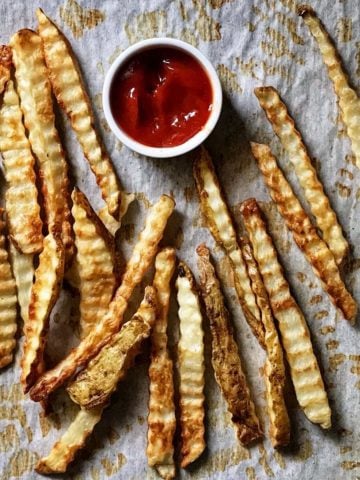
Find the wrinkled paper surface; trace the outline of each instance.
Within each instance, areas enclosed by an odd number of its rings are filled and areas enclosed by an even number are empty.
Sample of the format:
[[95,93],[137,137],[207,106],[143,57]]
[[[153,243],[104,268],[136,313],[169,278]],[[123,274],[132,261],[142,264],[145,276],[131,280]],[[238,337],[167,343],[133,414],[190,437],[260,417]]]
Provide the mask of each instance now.
[[[238,445],[224,401],[214,380],[209,360],[209,335],[207,331],[206,415],[208,449],[188,473],[181,471],[178,478],[209,479],[355,479],[360,478],[359,423],[360,386],[359,326],[353,328],[337,314],[305,259],[298,250],[270,200],[261,176],[249,151],[249,139],[269,143],[298,194],[303,199],[290,163],[253,95],[253,87],[266,84],[277,87],[302,134],[321,179],[353,249],[353,260],[346,272],[346,279],[360,304],[360,171],[353,165],[350,144],[341,122],[334,92],[318,50],[307,28],[295,12],[295,0],[190,0],[106,1],[44,0],[40,1],[3,0],[0,4],[1,43],[6,43],[13,32],[25,27],[36,29],[35,8],[40,5],[66,34],[80,62],[103,136],[124,188],[138,194],[126,217],[119,238],[124,257],[128,258],[149,206],[163,193],[173,193],[178,205],[168,227],[164,243],[176,245],[179,255],[196,271],[195,247],[203,240],[211,247],[217,262],[236,329],[239,346],[259,415],[266,431],[268,427],[262,371],[264,355],[246,324],[238,306],[228,264],[214,243],[201,217],[193,180],[190,156],[169,160],[144,159],[121,145],[109,131],[101,107],[101,91],[105,73],[118,54],[132,43],[155,35],[180,38],[197,46],[214,64],[222,80],[225,96],[222,116],[215,131],[207,142],[234,215],[238,219],[237,204],[252,195],[261,201],[294,294],[306,315],[319,361],[322,365],[333,412],[333,429],[326,433],[306,420],[290,389],[288,395],[289,412],[293,423],[292,446],[281,453],[273,450],[268,439],[248,450]],[[82,454],[62,479],[155,479],[156,475],[147,465],[145,452],[148,391],[147,356],[143,355],[122,384]],[[61,391],[54,396],[54,413],[47,419],[43,417],[39,405],[23,398],[19,383],[19,347],[15,363],[0,374],[0,477],[4,480],[9,478],[40,479],[33,469],[38,457],[46,455],[78,411]],[[317,0],[312,3],[336,44],[354,86],[360,91],[360,12],[357,0],[333,1]],[[49,340],[49,363],[54,365],[77,340],[77,296],[64,290],[53,315]],[[59,123],[71,167],[79,186],[89,197],[95,208],[102,206],[99,190],[67,121],[60,116]],[[174,298],[170,317],[171,333],[170,346],[173,353],[177,334],[176,303]],[[131,304],[133,312],[140,298],[140,289]]]

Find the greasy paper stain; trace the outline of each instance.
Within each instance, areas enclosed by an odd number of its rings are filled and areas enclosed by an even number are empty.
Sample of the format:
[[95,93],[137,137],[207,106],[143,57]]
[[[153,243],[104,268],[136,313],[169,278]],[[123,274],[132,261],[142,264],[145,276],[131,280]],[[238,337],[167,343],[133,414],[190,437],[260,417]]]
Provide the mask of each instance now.
[[209,456],[207,463],[201,468],[199,468],[196,472],[194,471],[191,478],[194,480],[202,480],[206,478],[214,473],[220,472],[224,472],[228,468],[232,466],[237,465],[242,461],[249,460],[251,457],[250,451],[244,447],[237,444],[236,446],[218,451]]
[[258,79],[257,74],[256,76],[255,70],[257,66],[256,60],[252,57],[246,61],[238,57],[235,60],[241,72],[253,78]]
[[180,38],[188,43],[196,47],[198,44],[198,39],[193,32],[188,29],[183,29],[180,35]]
[[143,192],[137,192],[139,193],[135,193],[135,196],[138,201],[143,203],[144,207],[147,209],[149,209],[152,205],[151,203]]
[[107,437],[111,445],[115,443],[120,437],[120,436],[116,430],[114,428],[110,427],[107,433]]
[[360,375],[360,365],[353,365],[350,370],[351,372],[352,373],[356,375]]
[[300,461],[304,461],[311,457],[313,453],[313,448],[312,443],[309,438],[304,441],[304,442],[299,445],[299,449],[295,456],[294,457],[295,460]]
[[195,23],[195,29],[198,33],[200,37],[203,41],[217,41],[221,39],[221,25],[208,15],[207,15],[205,10],[202,6],[199,10],[199,16]]
[[336,30],[337,32],[337,36],[340,42],[347,42],[351,41],[352,37],[352,19],[350,18],[340,18],[338,22],[337,21],[337,26]]
[[355,362],[359,362],[360,364],[360,355],[354,354],[350,354],[349,356],[349,360]]
[[289,42],[287,38],[281,33],[268,25],[265,32],[270,41],[261,41],[260,45],[262,49],[267,55],[272,56],[278,58],[286,56],[290,58],[297,63],[301,65],[304,65],[304,60],[296,55],[288,48]]
[[13,449],[17,450],[19,446],[19,436],[17,432],[14,424],[11,424],[6,426],[4,430],[0,431],[0,452],[5,452],[11,450],[9,449]]
[[34,467],[38,460],[38,455],[35,453],[24,449],[20,449],[15,452],[11,457],[8,464],[7,470],[5,470],[4,477],[3,475],[2,480],[13,477],[19,478],[24,476],[23,475],[28,472],[33,471]]
[[307,276],[302,272],[297,272],[296,275],[297,279],[302,283],[306,280]]
[[51,429],[51,428],[60,429],[61,427],[61,423],[59,415],[56,413],[51,413],[50,415],[46,415],[42,410],[39,414],[39,421],[40,427],[42,434],[43,437],[46,437]]
[[24,396],[21,385],[20,383],[15,383],[8,387],[2,384],[0,387],[0,403],[2,403],[6,401],[9,401],[13,403],[18,403],[25,398],[24,397]]
[[75,38],[80,38],[83,34],[85,29],[91,29],[95,27],[104,21],[105,17],[104,13],[97,9],[91,9],[80,6],[75,0],[67,0],[64,6],[60,7],[60,16],[63,21],[71,30]]
[[224,88],[227,92],[241,93],[242,92],[242,88],[240,86],[237,81],[237,74],[233,72],[224,65],[220,63],[217,67],[217,72],[220,78],[222,84]]
[[321,310],[315,314],[314,317],[315,320],[320,320],[328,316],[328,311],[325,310]]
[[330,333],[332,333],[336,330],[335,329],[333,326],[327,325],[329,326],[324,326],[320,328],[320,332],[322,335],[326,335]]
[[345,461],[341,462],[341,468],[345,470],[352,470],[356,468],[360,468],[360,461]]
[[248,480],[256,480],[255,469],[252,467],[247,467],[245,471],[246,475]]
[[345,454],[351,451],[352,451],[352,446],[341,446],[339,450],[340,452],[340,454]]
[[312,305],[320,303],[322,300],[322,296],[320,295],[315,295],[312,297],[311,298],[309,302],[311,306]]
[[267,453],[265,448],[263,444],[260,444],[259,447],[259,451],[260,455],[259,462],[262,466],[265,472],[268,477],[274,477],[274,474],[271,468],[268,463],[267,458]]
[[343,353],[339,353],[329,357],[329,370],[333,372],[336,372],[339,366],[345,361],[346,357]]
[[123,50],[124,49],[120,46],[117,46],[113,51],[113,53],[109,56],[108,61],[109,64],[112,64],[115,60],[120,54]]
[[289,9],[291,12],[296,13],[297,11],[297,0],[280,0],[281,4],[285,7]]
[[279,22],[280,23],[286,27],[290,34],[292,41],[296,44],[301,45],[305,44],[303,39],[297,32],[297,24],[294,20],[283,13],[281,12],[277,12],[276,17]]
[[338,348],[339,344],[339,341],[335,340],[329,340],[326,344],[326,348],[329,350],[333,350]]
[[348,198],[351,194],[352,191],[351,188],[337,181],[335,184],[336,187],[338,192],[339,196],[343,198]]
[[130,43],[134,43],[137,41],[149,38],[159,36],[160,32],[165,32],[166,28],[167,20],[167,16],[166,11],[162,10],[156,10],[158,11],[144,12],[138,15],[133,19],[125,25],[125,31]]
[[104,468],[106,475],[109,476],[116,474],[127,462],[126,458],[122,453],[118,453],[117,457],[115,461],[111,461],[106,457],[105,456],[102,460],[101,458],[101,463]]
[[350,180],[353,180],[354,176],[353,173],[348,170],[344,168],[341,168],[338,172],[341,176]]
[[275,450],[274,453],[274,458],[280,467],[280,468],[284,469],[286,466],[285,460],[283,455],[279,452]]
[[252,11],[258,19],[266,21],[267,19],[268,21],[268,15],[267,15],[257,6],[253,5],[251,9]]
[[230,3],[234,0],[210,0],[210,4],[212,8],[216,9],[220,8],[224,5],[228,3]]
[[95,467],[91,467],[90,474],[91,472],[91,479],[94,480],[100,480],[101,476],[100,478],[100,471],[99,469]]

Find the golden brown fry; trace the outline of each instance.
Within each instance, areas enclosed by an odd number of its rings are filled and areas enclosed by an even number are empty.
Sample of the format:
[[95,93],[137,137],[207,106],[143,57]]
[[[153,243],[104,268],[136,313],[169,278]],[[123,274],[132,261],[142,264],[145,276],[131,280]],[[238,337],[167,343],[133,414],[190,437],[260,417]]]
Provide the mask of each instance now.
[[6,45],[0,45],[0,97],[5,90],[6,85],[10,78],[12,61],[12,57],[11,48]]
[[158,310],[151,336],[151,360],[149,369],[150,387],[147,445],[147,456],[149,465],[156,468],[160,476],[166,480],[175,478],[174,448],[173,442],[176,426],[174,399],[173,364],[167,349],[167,329],[170,292],[170,282],[175,269],[176,256],[174,248],[165,248],[157,254],[155,262],[155,274],[153,284],[157,292]]
[[235,286],[241,307],[247,321],[255,336],[263,348],[265,348],[264,337],[264,330],[259,309],[256,303],[255,297],[252,291],[245,264],[237,240],[236,234],[228,208],[222,194],[220,186],[210,157],[206,150],[202,147],[199,151],[194,163],[193,171],[200,200],[200,205],[208,226],[216,242],[223,248],[230,260],[234,274],[235,280]]
[[333,254],[337,264],[341,263],[348,250],[348,244],[343,235],[341,227],[325,193],[322,185],[313,166],[301,137],[300,133],[296,129],[293,119],[289,115],[286,106],[281,100],[277,91],[272,87],[259,87],[254,90],[261,106],[264,110],[275,132],[288,154],[289,158],[293,165],[306,199],[315,218],[324,240]]
[[75,244],[77,251],[75,260],[80,282],[79,286],[80,296],[80,325],[82,338],[88,334],[98,322],[100,322],[107,312],[116,287],[117,280],[116,271],[115,244],[114,239],[97,216],[83,193],[76,189],[72,193],[73,206],[72,211],[74,222]]
[[45,57],[51,83],[58,103],[68,116],[86,157],[95,175],[103,197],[108,206],[110,214],[118,218],[121,202],[126,200],[126,194],[121,191],[118,182],[114,168],[95,128],[94,117],[90,101],[83,82],[78,64],[76,60],[70,44],[54,23],[45,15],[41,9],[37,9],[36,13],[38,18],[40,35],[43,42]]
[[86,440],[91,433],[98,422],[100,421],[104,407],[97,407],[90,410],[84,410],[80,409],[77,415],[65,433],[58,442],[55,443],[48,456],[41,459],[36,466],[36,471],[41,474],[62,473],[66,472],[67,467],[74,459],[76,453],[85,446]]
[[0,149],[3,159],[3,163],[7,185],[5,197],[9,232],[18,249],[25,254],[39,253],[42,249],[43,238],[42,231],[42,222],[40,216],[40,209],[37,197],[36,179],[34,169],[35,162],[28,139],[27,139],[22,121],[22,113],[20,108],[19,99],[14,87],[13,80],[8,80],[0,111]]
[[134,248],[132,255],[127,264],[121,285],[117,290],[107,313],[94,329],[58,365],[44,374],[30,391],[32,400],[39,401],[45,398],[53,391],[59,387],[71,376],[75,373],[76,369],[87,364],[113,336],[119,329],[123,322],[123,316],[127,308],[128,302],[135,287],[141,282],[155,255],[169,217],[173,211],[175,204],[174,200],[166,195],[162,195],[157,203],[149,210],[144,229],[140,234],[138,241]]
[[21,382],[26,393],[44,371],[43,359],[50,314],[57,299],[60,291],[64,268],[64,249],[61,239],[61,235],[54,230],[47,235],[44,240],[44,248],[39,258],[39,265],[35,272],[35,280],[31,291],[31,295],[28,313],[28,320],[24,326],[25,340],[23,350],[23,355],[21,361]]
[[199,457],[204,450],[206,445],[204,436],[205,432],[204,421],[204,348],[201,309],[194,279],[190,270],[184,262],[180,262],[178,269],[178,276],[176,282],[179,309],[178,314],[180,322],[180,339],[178,345],[178,354],[180,385],[179,389],[180,395],[180,420],[182,444],[181,449],[182,458],[181,467],[185,468]]
[[253,154],[263,175],[271,196],[284,219],[289,229],[292,231],[294,239],[298,246],[304,253],[316,273],[321,280],[332,301],[343,313],[345,318],[351,322],[355,321],[357,306],[353,298],[347,290],[340,276],[339,270],[332,253],[328,248],[324,241],[320,238],[310,220],[276,162],[276,158],[272,154],[270,148],[266,145],[252,143],[251,146]]
[[275,325],[267,293],[264,285],[250,244],[248,239],[242,238],[241,241],[242,252],[252,284],[252,288],[256,296],[257,302],[260,309],[265,330],[265,340],[267,355],[264,372],[266,388],[267,404],[270,422],[269,432],[272,445],[276,447],[284,446],[288,444],[290,440],[290,422],[284,398],[284,392],[286,377],[282,348]]
[[264,436],[257,416],[245,375],[242,370],[241,362],[230,319],[229,313],[225,305],[219,282],[210,259],[210,253],[205,244],[201,244],[197,248],[201,292],[210,324],[210,329],[212,337],[212,362],[216,380],[227,403],[239,440],[244,446]]
[[0,369],[11,363],[13,359],[13,351],[16,345],[15,335],[17,330],[17,306],[16,287],[9,262],[7,252],[5,248],[5,237],[4,233],[5,229],[5,223],[3,220],[4,210],[0,208]]
[[120,207],[119,220],[114,218],[109,212],[107,205],[106,205],[97,212],[98,216],[112,235],[115,236],[117,232],[121,226],[122,219],[127,212],[129,205],[135,200],[135,195],[131,193],[131,194],[127,193],[123,198]]
[[89,409],[106,404],[109,400],[111,395],[116,389],[118,384],[125,376],[128,370],[131,366],[135,357],[139,352],[142,344],[145,339],[149,337],[151,329],[156,317],[156,291],[153,287],[147,286],[145,290],[144,298],[138,310],[131,320],[124,325],[118,333],[114,335],[109,343],[105,345],[97,355],[92,359],[84,370],[78,374],[74,381],[68,386],[67,390],[72,400],[83,408]]
[[351,141],[357,167],[360,168],[360,100],[355,90],[350,85],[347,75],[343,69],[339,55],[333,43],[323,25],[312,8],[307,5],[302,5],[298,7],[298,14],[302,16],[311,33],[315,39],[319,47],[324,62],[328,70],[329,77],[333,83],[334,88],[339,100],[339,104],[342,118],[347,130],[347,133]]
[[20,309],[21,316],[25,324],[27,324],[29,318],[28,313],[35,270],[34,267],[34,255],[30,254],[20,253],[10,239],[9,246],[9,254],[10,262],[16,285],[17,293],[17,297]]
[[308,419],[314,423],[320,424],[324,428],[331,428],[331,412],[317,360],[314,354],[309,331],[304,317],[299,307],[290,292],[289,286],[284,277],[282,268],[280,264],[271,238],[268,234],[259,208],[255,199],[249,199],[242,204],[241,209],[245,225],[249,235],[255,256],[270,302],[273,313],[278,323],[282,339],[282,342],[290,368],[291,376],[298,401]]
[[31,30],[24,29],[19,31],[12,37],[10,42],[13,52],[13,58],[16,69],[15,74],[17,82],[17,88],[21,102],[25,125],[27,129],[32,150],[37,158],[49,231],[55,223],[62,226],[62,240],[66,254],[66,261],[69,261],[73,253],[73,245],[72,230],[70,220],[71,216],[69,204],[70,199],[67,172],[67,165],[64,154],[55,125],[55,117],[53,109],[51,88],[43,54],[41,37]]

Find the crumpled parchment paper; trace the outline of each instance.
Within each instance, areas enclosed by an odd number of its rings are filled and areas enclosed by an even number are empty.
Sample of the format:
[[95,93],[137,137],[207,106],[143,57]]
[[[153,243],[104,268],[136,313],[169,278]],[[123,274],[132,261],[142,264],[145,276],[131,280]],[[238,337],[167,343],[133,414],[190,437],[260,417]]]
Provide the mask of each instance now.
[[[107,126],[101,109],[101,92],[105,72],[119,53],[132,43],[153,36],[169,36],[183,39],[197,46],[216,66],[223,84],[225,97],[222,115],[215,131],[207,142],[235,217],[237,203],[253,195],[261,201],[293,291],[307,317],[317,355],[322,366],[333,413],[333,430],[325,432],[308,422],[298,407],[292,391],[288,393],[289,412],[293,423],[292,446],[281,453],[273,450],[268,439],[248,450],[239,446],[209,363],[209,337],[207,332],[207,366],[206,399],[207,451],[188,473],[181,471],[178,478],[209,479],[360,479],[360,378],[359,326],[353,328],[337,314],[303,256],[298,250],[270,200],[249,149],[248,139],[270,143],[299,197],[303,198],[290,164],[252,92],[255,85],[270,84],[277,87],[304,138],[327,193],[353,248],[353,260],[346,271],[346,279],[360,304],[360,203],[359,172],[353,164],[350,143],[340,119],[336,99],[318,50],[302,20],[297,17],[295,0],[173,0],[149,0],[145,2],[86,0],[31,1],[2,0],[0,4],[0,41],[5,44],[13,32],[23,27],[36,28],[34,11],[39,5],[53,18],[68,37],[80,62],[96,112],[103,136],[124,187],[138,194],[125,219],[119,240],[125,259],[129,255],[149,205],[163,192],[175,195],[177,206],[163,242],[177,246],[179,257],[186,260],[196,273],[195,247],[203,240],[213,249],[235,325],[241,354],[262,423],[268,428],[262,374],[264,355],[249,330],[239,309],[228,265],[203,224],[194,186],[190,156],[168,160],[145,159],[131,152],[117,141]],[[147,465],[145,452],[148,388],[146,356],[142,356],[120,388],[84,451],[62,479],[155,479],[156,475]],[[75,416],[76,408],[59,392],[54,399],[54,414],[45,419],[38,405],[23,397],[19,383],[19,346],[15,363],[0,374],[0,476],[2,480],[12,478],[39,479],[32,467],[39,457],[46,454]],[[357,0],[318,0],[311,3],[334,39],[355,87],[360,90],[360,10]],[[73,293],[63,292],[52,319],[49,341],[49,364],[55,364],[77,340],[77,298]],[[61,133],[75,177],[96,208],[102,205],[98,188],[67,121],[60,117]],[[177,333],[176,304],[174,298],[171,313],[171,349],[174,354]],[[133,311],[139,298],[134,296]]]

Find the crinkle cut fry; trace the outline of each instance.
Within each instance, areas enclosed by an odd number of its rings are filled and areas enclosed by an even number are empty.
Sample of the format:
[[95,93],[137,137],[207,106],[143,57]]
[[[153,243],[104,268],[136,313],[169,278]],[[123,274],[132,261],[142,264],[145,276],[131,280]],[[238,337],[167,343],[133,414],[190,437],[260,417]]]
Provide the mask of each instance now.
[[29,29],[22,29],[12,36],[10,43],[12,50],[18,91],[24,116],[24,122],[27,129],[30,143],[37,160],[48,226],[49,231],[53,225],[61,225],[62,231],[62,240],[66,254],[66,263],[69,262],[74,252],[72,233],[70,206],[69,208],[70,197],[67,165],[56,127],[52,101],[52,93],[44,58],[41,37]]
[[261,311],[263,324],[265,329],[265,340],[267,355],[264,371],[266,388],[266,395],[270,424],[269,432],[272,445],[276,447],[286,446],[290,440],[290,433],[291,427],[284,397],[284,391],[286,379],[286,375],[283,356],[283,351],[275,325],[267,293],[264,285],[255,259],[253,255],[251,244],[247,238],[240,238],[241,246],[244,258],[246,262],[249,275],[252,283],[252,287],[257,299],[257,303]]
[[205,244],[201,244],[196,249],[198,256],[198,265],[200,277],[200,289],[206,309],[206,313],[209,320],[212,339],[212,354],[211,358],[216,380],[226,401],[240,442],[245,445],[262,438],[263,434],[254,406],[247,381],[242,369],[238,348],[235,340],[228,310],[225,305],[219,282],[210,259],[210,253]]
[[323,25],[312,8],[307,5],[302,5],[298,7],[298,14],[303,17],[305,22],[318,45],[324,62],[328,70],[329,76],[334,86],[334,89],[338,97],[340,109],[343,121],[352,144],[352,150],[355,156],[355,161],[358,168],[360,168],[360,100],[355,90],[350,86],[348,77],[344,70],[338,53],[333,43]]
[[101,406],[90,410],[84,410],[80,409],[75,418],[59,441],[54,444],[49,454],[41,459],[39,461],[35,468],[37,472],[42,474],[61,473],[66,472],[68,466],[74,459],[76,453],[85,446],[86,440],[92,432],[96,425],[100,420],[105,407]]
[[42,222],[40,216],[40,207],[38,203],[38,193],[34,168],[35,162],[28,139],[27,139],[22,121],[22,112],[20,107],[19,98],[15,90],[13,80],[8,80],[0,110],[0,146],[7,185],[5,196],[8,228],[13,241],[21,252],[28,254],[39,253],[42,249],[43,238],[42,231]]
[[290,160],[293,165],[300,184],[304,192],[305,197],[315,218],[324,240],[333,254],[337,264],[340,264],[348,251],[349,246],[343,234],[341,227],[325,193],[322,185],[313,166],[299,132],[297,130],[293,120],[288,113],[286,106],[282,101],[277,91],[272,87],[259,87],[254,90],[261,106],[264,110],[275,132],[288,154]]
[[39,258],[39,265],[35,272],[35,280],[32,287],[28,315],[28,320],[24,326],[25,339],[21,364],[21,382],[26,393],[44,371],[43,359],[49,322],[49,317],[58,297],[60,291],[64,268],[64,248],[61,239],[61,234],[54,229],[44,238],[44,248]]
[[73,203],[72,212],[74,220],[73,228],[75,233],[76,259],[76,264],[79,277],[80,305],[80,323],[81,337],[86,336],[107,312],[117,284],[117,265],[115,251],[115,243],[114,239],[97,216],[84,194],[77,189],[73,189],[72,196]]
[[324,428],[331,428],[331,412],[317,360],[314,354],[309,331],[303,314],[291,294],[271,238],[268,233],[258,205],[255,199],[249,199],[242,203],[241,210],[245,226],[249,235],[253,250],[270,302],[273,313],[278,323],[283,345],[290,368],[291,376],[298,401],[308,419],[314,423],[320,424]]
[[179,390],[180,394],[180,400],[181,452],[182,456],[181,467],[184,468],[197,459],[205,449],[204,404],[204,348],[201,309],[194,279],[190,270],[184,262],[179,263],[176,283],[179,308],[178,314],[180,323],[180,339],[178,345],[178,357],[180,384]]
[[41,9],[37,9],[36,13],[39,24],[39,33],[43,42],[44,52],[50,79],[55,95],[59,104],[68,116],[86,157],[95,176],[103,197],[108,206],[110,214],[117,218],[119,217],[119,210],[122,201],[126,201],[126,194],[120,190],[119,184],[114,168],[96,129],[92,107],[84,85],[79,66],[76,60],[70,44],[54,23],[47,17]]
[[154,258],[168,220],[175,206],[174,200],[166,195],[162,195],[157,203],[149,209],[144,228],[135,246],[131,257],[127,264],[121,285],[117,290],[111,303],[108,312],[99,324],[81,341],[79,345],[75,348],[55,367],[44,374],[30,391],[31,398],[36,401],[44,399],[53,391],[58,388],[81,367],[87,364],[100,350],[106,344],[110,341],[113,334],[117,332],[123,323],[123,316],[126,310],[129,299],[135,287],[140,283]]
[[201,209],[205,217],[209,229],[217,243],[223,248],[230,260],[234,274],[235,286],[241,307],[245,317],[253,333],[263,348],[265,348],[264,337],[264,329],[261,320],[261,316],[253,293],[239,245],[229,210],[224,199],[214,167],[210,157],[204,147],[199,150],[194,162],[193,171],[196,184],[199,196]]
[[128,370],[131,366],[135,357],[138,353],[144,340],[150,336],[151,329],[156,317],[157,300],[155,288],[148,286],[145,290],[144,298],[135,314],[130,321],[126,323],[88,364],[86,368],[77,375],[75,380],[66,388],[72,400],[83,408],[89,409],[106,404],[117,387],[118,383],[124,378]]
[[10,364],[13,359],[13,352],[16,345],[15,337],[17,329],[17,301],[15,280],[14,280],[8,258],[8,254],[5,245],[6,241],[5,236],[5,223],[3,219],[4,214],[4,210],[0,208],[0,295],[1,299],[0,306],[0,369]]
[[0,45],[0,97],[5,90],[6,85],[10,78],[11,74],[12,57],[11,48],[6,45]]
[[252,143],[251,146],[253,154],[263,175],[271,196],[292,234],[297,245],[301,249],[312,266],[316,274],[322,282],[324,287],[333,303],[342,311],[345,318],[353,323],[355,319],[357,311],[357,306],[355,301],[347,290],[345,285],[341,278],[339,270],[334,257],[326,244],[319,236],[288,182],[277,164],[276,159],[267,145],[264,145]]
[[107,205],[98,210],[97,214],[108,230],[114,237],[121,226],[122,220],[126,213],[130,205],[135,199],[135,195],[133,193],[129,194],[126,194],[122,200],[120,207],[119,219],[115,219],[109,212]]
[[9,254],[10,262],[16,285],[18,302],[20,309],[21,316],[25,325],[28,321],[28,313],[35,270],[34,267],[34,255],[21,253],[17,249],[10,237],[9,248]]
[[173,442],[176,426],[174,399],[173,366],[167,347],[167,330],[170,293],[170,282],[175,269],[176,257],[174,248],[164,248],[157,254],[155,262],[155,272],[153,284],[157,291],[158,311],[154,326],[151,335],[151,357],[149,371],[150,387],[147,444],[147,456],[149,465],[156,468],[160,476],[167,480],[175,478],[174,448]]

